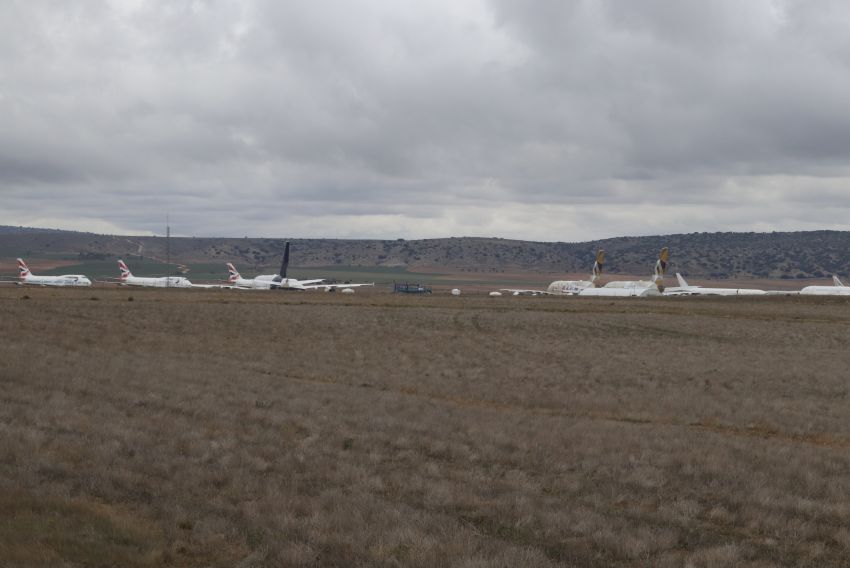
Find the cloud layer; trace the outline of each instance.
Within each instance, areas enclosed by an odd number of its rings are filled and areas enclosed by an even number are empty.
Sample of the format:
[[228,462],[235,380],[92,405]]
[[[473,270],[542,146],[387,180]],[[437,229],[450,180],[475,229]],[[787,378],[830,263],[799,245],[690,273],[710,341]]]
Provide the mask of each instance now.
[[128,233],[161,232],[167,212],[180,235],[415,238],[460,235],[496,236],[546,240],[582,240],[619,235],[723,230],[850,229],[850,6],[843,2],[658,0],[638,3],[593,1],[519,3],[508,0],[449,2],[319,0],[311,3],[266,1],[104,2],[10,2],[0,8],[0,224],[27,224]]

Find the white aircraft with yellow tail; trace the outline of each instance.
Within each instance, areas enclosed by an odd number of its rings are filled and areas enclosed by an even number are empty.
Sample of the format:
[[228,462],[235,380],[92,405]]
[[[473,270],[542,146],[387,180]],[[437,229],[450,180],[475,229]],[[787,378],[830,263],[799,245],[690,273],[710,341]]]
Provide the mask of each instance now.
[[669,260],[669,248],[663,247],[660,252],[650,280],[644,281],[611,281],[601,287],[590,287],[582,289],[578,294],[579,296],[596,297],[635,297],[660,296],[664,290],[663,280]]

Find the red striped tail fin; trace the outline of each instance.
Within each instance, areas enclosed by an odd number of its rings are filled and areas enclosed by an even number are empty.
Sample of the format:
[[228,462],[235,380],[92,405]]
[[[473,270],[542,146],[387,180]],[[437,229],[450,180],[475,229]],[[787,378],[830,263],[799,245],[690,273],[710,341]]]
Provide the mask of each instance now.
[[232,283],[242,278],[240,274],[232,263],[226,263],[228,269],[229,275],[228,281]]
[[22,258],[16,258],[19,271],[19,276],[22,280],[28,278],[31,274],[30,270]]
[[120,279],[123,280],[133,276],[132,275],[128,267],[124,261],[119,259],[118,261],[118,265],[121,272],[121,276]]

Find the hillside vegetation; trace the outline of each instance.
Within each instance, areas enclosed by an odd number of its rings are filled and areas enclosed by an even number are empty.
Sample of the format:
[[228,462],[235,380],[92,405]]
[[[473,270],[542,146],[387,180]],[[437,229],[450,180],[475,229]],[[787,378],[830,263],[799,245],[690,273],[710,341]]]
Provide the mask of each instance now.
[[[623,237],[579,243],[541,242],[471,237],[414,240],[362,240],[285,238],[292,241],[293,265],[304,267],[351,266],[373,266],[419,268],[448,268],[456,271],[483,272],[509,271],[582,273],[589,271],[596,250],[603,247],[608,253],[605,272],[632,274],[648,273],[661,246],[671,248],[671,270],[692,276],[710,278],[823,278],[831,274],[850,274],[850,232],[832,231],[741,233],[699,233],[638,237]],[[119,257],[165,261],[167,240],[162,237],[128,237],[76,232],[7,227],[0,227],[0,258],[26,257],[71,260],[105,260]],[[186,263],[230,261],[249,269],[277,267],[283,251],[284,238],[213,238],[171,237],[171,261]]]

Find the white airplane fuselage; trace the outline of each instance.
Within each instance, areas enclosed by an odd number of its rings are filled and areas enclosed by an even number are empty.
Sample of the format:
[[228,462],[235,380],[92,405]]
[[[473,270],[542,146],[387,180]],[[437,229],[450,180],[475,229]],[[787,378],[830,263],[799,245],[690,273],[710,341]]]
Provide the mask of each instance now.
[[602,288],[611,289],[643,289],[657,286],[653,281],[612,281],[605,284]]
[[728,296],[740,296],[745,295],[749,296],[764,295],[768,294],[764,290],[754,289],[715,288],[706,288],[698,286],[689,286],[685,287],[671,287],[664,290],[664,295],[705,295]]
[[72,287],[88,287],[92,285],[91,281],[84,275],[39,276],[30,275],[23,278],[20,283],[28,285],[49,286]]
[[233,279],[230,283],[238,288],[257,289],[265,290],[272,289],[283,289],[306,290],[305,286],[315,284],[323,281],[323,279],[301,280],[290,278],[286,278],[275,281],[275,278],[280,278],[276,275],[260,275],[250,279],[242,278]]
[[120,280],[119,285],[165,288],[191,288],[192,284],[189,280],[183,277],[140,277],[130,276]]
[[713,295],[732,296],[748,295],[753,296],[766,295],[765,290],[755,289],[735,289],[713,288],[703,288],[701,287],[696,290],[697,294]]
[[555,295],[577,295],[583,290],[594,286],[593,282],[589,280],[585,281],[579,280],[571,281],[555,281],[549,284],[547,289],[547,293]]
[[260,280],[259,277],[248,279],[239,277],[241,278],[232,279],[228,282],[234,287],[248,289],[270,289],[270,283],[264,280]]
[[719,296],[764,295],[768,294],[764,290],[754,289],[703,287],[696,285],[689,285],[682,275],[677,272],[676,276],[679,286],[673,287],[669,287],[664,290],[664,295],[672,296],[679,295],[715,295]]
[[850,286],[808,286],[803,288],[799,293],[801,295],[850,295]]
[[578,295],[585,297],[639,297],[660,296],[661,294],[656,286],[653,284],[647,287],[633,286],[624,286],[610,287],[606,286],[598,288],[587,288],[580,291]]

